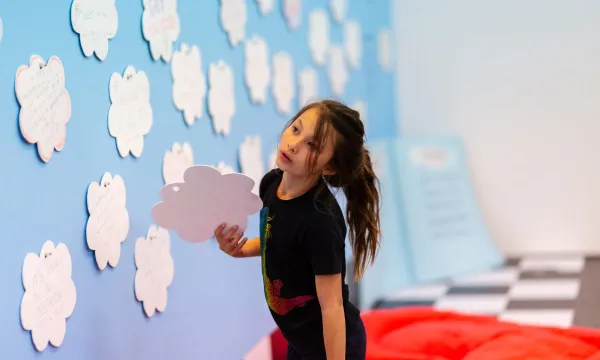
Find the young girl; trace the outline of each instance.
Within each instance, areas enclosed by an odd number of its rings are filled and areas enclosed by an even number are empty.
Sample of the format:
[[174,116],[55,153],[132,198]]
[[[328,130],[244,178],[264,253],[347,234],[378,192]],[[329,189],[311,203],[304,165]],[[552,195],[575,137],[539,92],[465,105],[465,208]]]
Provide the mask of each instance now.
[[365,131],[358,112],[336,101],[327,100],[307,105],[286,125],[278,146],[277,169],[272,170],[264,176],[260,184],[260,194],[264,207],[261,212],[260,237],[248,240],[235,228],[224,231],[226,225],[221,225],[214,233],[222,251],[234,257],[262,256],[262,268],[266,301],[274,319],[288,343],[288,360],[302,359],[327,360],[365,360],[366,334],[358,309],[348,301],[348,287],[346,283],[345,242],[347,229],[342,211],[327,185],[343,190],[347,200],[346,214],[355,261],[354,277],[359,280],[367,265],[374,260],[379,243],[379,193],[369,154],[364,145]]

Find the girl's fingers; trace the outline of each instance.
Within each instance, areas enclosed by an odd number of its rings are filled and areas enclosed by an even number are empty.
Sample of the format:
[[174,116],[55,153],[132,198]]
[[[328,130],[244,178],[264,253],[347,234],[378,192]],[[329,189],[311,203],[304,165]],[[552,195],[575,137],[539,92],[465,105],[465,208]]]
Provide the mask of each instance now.
[[222,230],[224,229],[225,225],[226,224],[222,224],[218,226],[214,233],[215,238],[219,239],[218,238],[222,235]]
[[241,250],[247,240],[246,237],[244,240],[240,241],[243,235],[243,232],[237,232],[239,228],[238,226],[234,226],[229,229],[225,232],[226,224],[223,223],[215,230],[214,235],[216,239],[219,244],[220,249],[228,254],[233,255]]
[[226,238],[230,238],[234,236],[236,231],[238,230],[238,226],[237,225],[229,229],[229,231],[227,233]]
[[233,250],[231,254],[233,255],[237,255],[242,252],[243,247],[247,241],[249,239],[245,238],[244,239],[237,243],[236,247]]
[[235,234],[234,238],[236,243],[240,241],[240,240],[243,236],[243,232],[239,232]]
[[239,232],[231,235],[230,236],[227,241],[228,245],[234,245],[238,243],[243,234],[242,232]]
[[234,251],[234,250],[238,245],[240,241],[240,239],[243,235],[244,234],[240,232],[238,233],[237,233],[229,239],[228,244],[231,250],[229,252]]

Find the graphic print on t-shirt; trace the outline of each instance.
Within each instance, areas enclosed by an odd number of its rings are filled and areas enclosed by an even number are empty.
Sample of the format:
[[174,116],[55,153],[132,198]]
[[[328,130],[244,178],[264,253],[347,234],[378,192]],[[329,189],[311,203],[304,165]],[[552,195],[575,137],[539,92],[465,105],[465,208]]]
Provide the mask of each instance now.
[[281,280],[270,280],[267,274],[266,265],[266,257],[267,241],[270,237],[271,233],[271,225],[269,222],[274,218],[269,216],[269,208],[267,206],[261,210],[260,217],[260,235],[261,257],[265,296],[268,305],[271,310],[277,314],[282,316],[288,314],[293,308],[304,306],[305,303],[315,298],[314,296],[307,295],[290,298],[289,299],[281,297],[281,290],[284,285]]

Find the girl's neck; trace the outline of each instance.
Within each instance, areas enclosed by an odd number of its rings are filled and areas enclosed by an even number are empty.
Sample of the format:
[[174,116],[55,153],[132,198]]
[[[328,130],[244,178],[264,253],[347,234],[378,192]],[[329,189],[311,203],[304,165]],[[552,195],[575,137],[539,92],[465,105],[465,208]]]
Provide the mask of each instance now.
[[284,200],[290,200],[301,196],[310,190],[319,180],[319,176],[307,177],[301,177],[295,176],[286,172],[283,172],[282,179],[277,189],[277,195],[279,199]]

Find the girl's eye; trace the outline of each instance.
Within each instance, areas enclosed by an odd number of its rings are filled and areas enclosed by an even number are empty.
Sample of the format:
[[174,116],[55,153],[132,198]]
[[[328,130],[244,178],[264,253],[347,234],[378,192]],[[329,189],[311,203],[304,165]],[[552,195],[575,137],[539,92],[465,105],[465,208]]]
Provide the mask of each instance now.
[[292,126],[292,129],[294,134],[298,133],[298,128],[296,126]]

